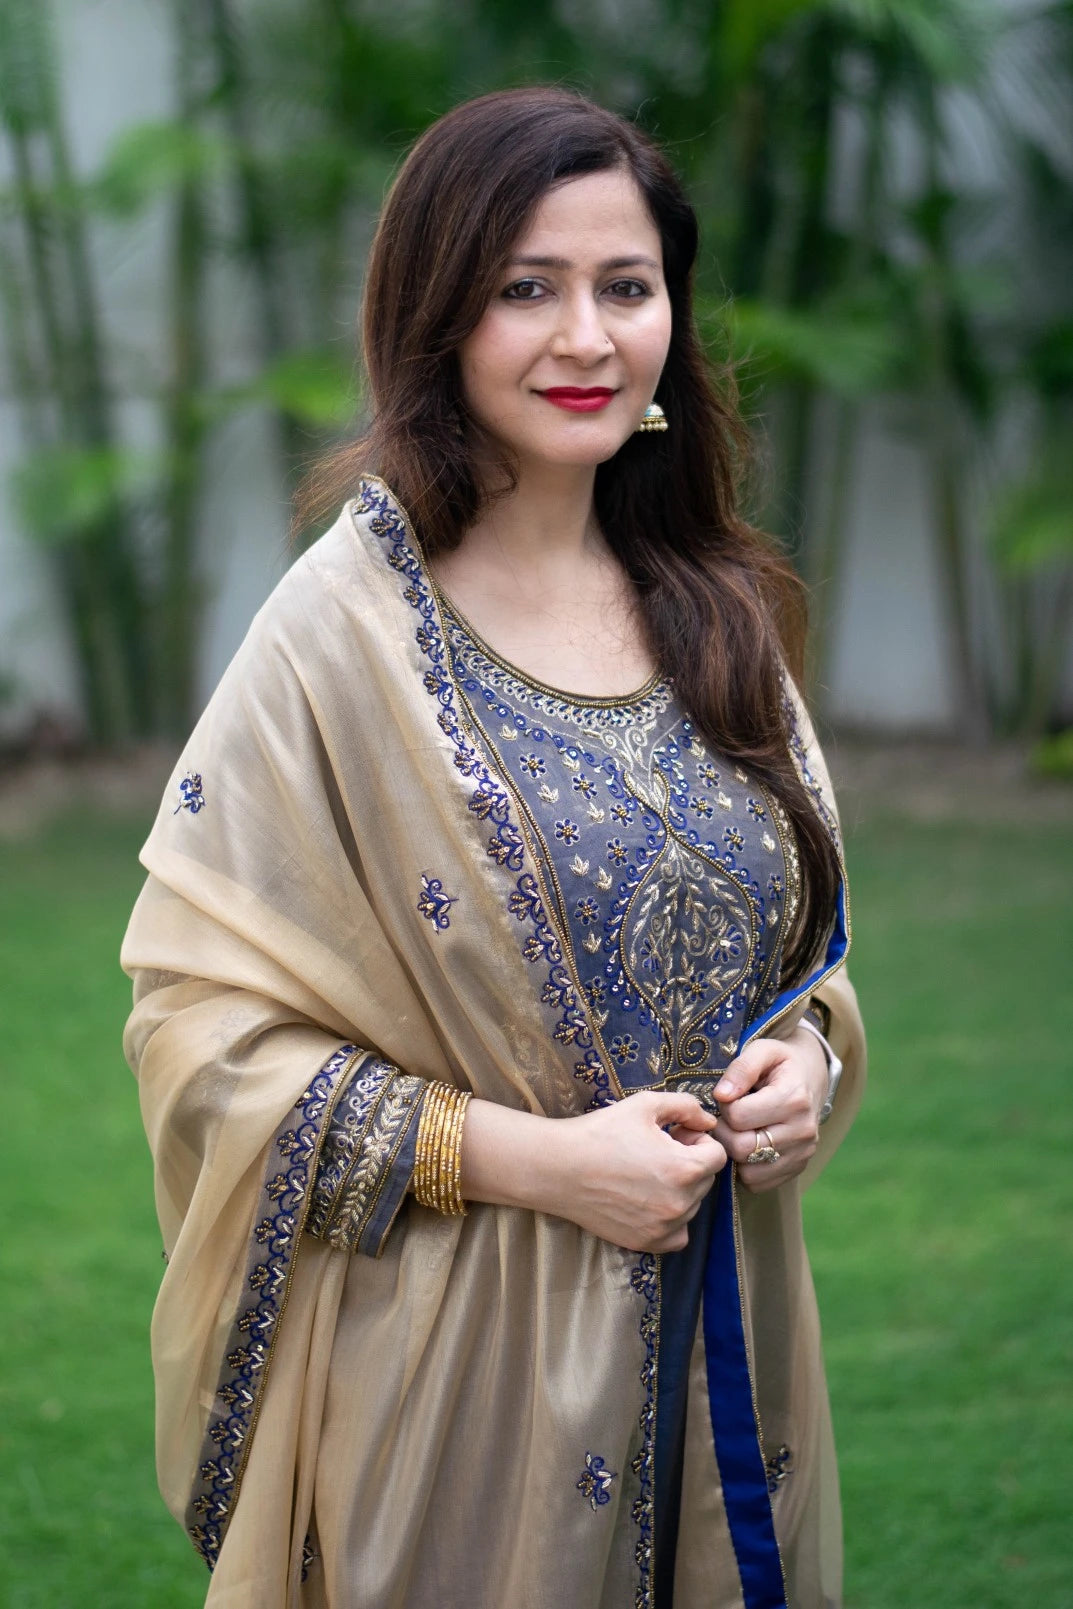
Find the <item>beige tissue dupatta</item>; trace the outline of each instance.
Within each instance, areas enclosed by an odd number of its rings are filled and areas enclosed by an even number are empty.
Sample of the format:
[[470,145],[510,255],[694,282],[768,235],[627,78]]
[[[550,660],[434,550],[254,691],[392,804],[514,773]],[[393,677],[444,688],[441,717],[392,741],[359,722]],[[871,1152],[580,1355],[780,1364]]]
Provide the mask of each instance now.
[[[348,1256],[302,1233],[314,1168],[334,1104],[369,1052],[422,1079],[444,1080],[511,1107],[567,1117],[584,1109],[590,1094],[573,1070],[592,1037],[563,946],[540,899],[538,868],[507,843],[511,801],[459,712],[436,606],[413,534],[384,485],[371,479],[329,533],[295,564],[260,613],[185,748],[142,856],[148,872],[121,954],[136,991],[125,1042],[156,1163],[157,1204],[168,1263],[153,1321],[159,1477],[166,1500],[213,1568],[208,1603],[228,1609],[432,1609],[432,1605],[582,1609],[652,1605],[654,1381],[659,1342],[658,1263],[593,1238],[564,1220],[487,1205],[451,1220],[409,1202],[381,1257]],[[764,1445],[793,1444],[794,1478],[773,1504],[788,1603],[817,1608],[838,1601],[838,1510],[817,1327],[794,1186],[740,1203],[740,1287]],[[705,1406],[703,1336],[698,1333],[693,1360],[674,1609],[754,1609],[730,1531]],[[817,973],[847,1074],[822,1149],[828,1155],[853,1115],[864,1053],[852,991],[837,963]],[[799,757],[827,811],[834,807],[806,724]],[[784,1033],[805,1002],[802,994],[775,1030]],[[541,990],[552,968],[566,985]]]

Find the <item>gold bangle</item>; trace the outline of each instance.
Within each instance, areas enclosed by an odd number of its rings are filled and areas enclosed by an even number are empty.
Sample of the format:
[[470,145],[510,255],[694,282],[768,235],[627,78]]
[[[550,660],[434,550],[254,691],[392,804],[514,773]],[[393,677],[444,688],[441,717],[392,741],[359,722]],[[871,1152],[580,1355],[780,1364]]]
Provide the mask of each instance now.
[[450,1215],[457,1215],[459,1210],[456,1203],[457,1193],[454,1181],[456,1161],[460,1149],[461,1119],[464,1108],[463,1096],[458,1091],[453,1098],[448,1128],[445,1136],[440,1159],[443,1210]]
[[418,1135],[415,1158],[414,1187],[415,1196],[421,1205],[430,1207],[434,1205],[431,1195],[433,1149],[435,1128],[441,1105],[442,1085],[430,1084],[426,1092],[419,1123]]
[[461,1193],[461,1184],[462,1132],[469,1102],[472,1097],[469,1091],[462,1093],[459,1103],[456,1141],[453,1154],[452,1177],[452,1194],[454,1211],[459,1215],[465,1215],[468,1209]]
[[439,1142],[433,1160],[433,1166],[436,1171],[436,1212],[447,1213],[447,1191],[444,1176],[444,1158],[450,1145],[450,1131],[455,1119],[455,1098],[453,1089],[444,1095],[444,1120],[439,1131]]
[[413,1190],[419,1203],[447,1215],[464,1215],[467,1209],[461,1193],[461,1138],[464,1119],[471,1093],[440,1083],[429,1083],[418,1127],[413,1175]]
[[434,1133],[432,1157],[432,1189],[433,1205],[441,1214],[445,1212],[442,1172],[442,1159],[445,1140],[449,1127],[453,1104],[453,1093],[447,1086],[442,1089],[439,1115],[436,1129]]
[[430,1086],[426,1104],[428,1115],[427,1146],[421,1196],[422,1204],[438,1211],[437,1193],[438,1158],[447,1106],[448,1086],[436,1083]]

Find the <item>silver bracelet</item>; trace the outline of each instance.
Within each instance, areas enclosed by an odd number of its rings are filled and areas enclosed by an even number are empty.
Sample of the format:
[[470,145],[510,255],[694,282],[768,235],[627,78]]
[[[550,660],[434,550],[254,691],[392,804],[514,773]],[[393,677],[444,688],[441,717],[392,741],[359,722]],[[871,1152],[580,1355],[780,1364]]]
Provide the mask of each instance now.
[[825,1101],[819,1116],[819,1124],[823,1125],[831,1115],[834,1101],[843,1070],[843,1063],[837,1056],[819,1027],[806,1016],[802,1016],[797,1025],[808,1030],[820,1043],[826,1056],[828,1071],[828,1085]]

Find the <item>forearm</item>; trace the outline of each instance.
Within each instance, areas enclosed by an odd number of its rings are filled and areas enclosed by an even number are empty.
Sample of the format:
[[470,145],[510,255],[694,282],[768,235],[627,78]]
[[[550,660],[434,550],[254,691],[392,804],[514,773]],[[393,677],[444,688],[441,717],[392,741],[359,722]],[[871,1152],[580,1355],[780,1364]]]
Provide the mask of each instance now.
[[461,1186],[465,1200],[554,1212],[561,1209],[566,1158],[571,1138],[569,1131],[570,1119],[554,1119],[515,1110],[475,1097],[468,1104],[462,1135]]

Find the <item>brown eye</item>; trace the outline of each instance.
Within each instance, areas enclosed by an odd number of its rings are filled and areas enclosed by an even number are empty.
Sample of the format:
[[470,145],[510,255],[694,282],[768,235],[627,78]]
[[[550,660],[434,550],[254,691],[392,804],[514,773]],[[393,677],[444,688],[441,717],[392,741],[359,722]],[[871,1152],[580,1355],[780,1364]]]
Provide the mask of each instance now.
[[650,294],[648,286],[637,280],[627,279],[613,282],[608,288],[609,293],[619,298],[626,299],[640,299]]
[[506,299],[524,301],[531,301],[541,299],[540,295],[541,287],[538,281],[531,279],[523,279],[513,283],[504,290],[503,295]]

